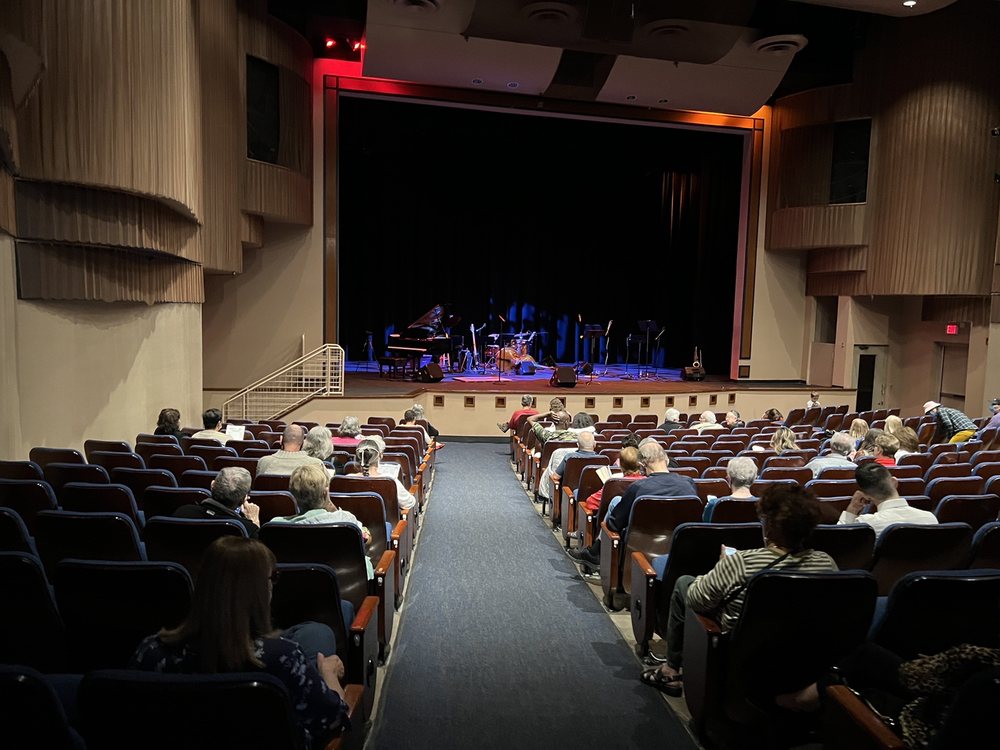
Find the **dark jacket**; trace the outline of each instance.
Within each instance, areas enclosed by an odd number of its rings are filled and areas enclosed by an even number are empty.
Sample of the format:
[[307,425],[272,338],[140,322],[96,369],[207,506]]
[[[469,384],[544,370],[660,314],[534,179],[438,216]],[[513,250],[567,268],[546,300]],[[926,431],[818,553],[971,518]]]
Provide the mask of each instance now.
[[174,517],[181,518],[235,520],[243,525],[249,538],[256,539],[259,533],[259,527],[243,515],[210,498],[197,504],[190,504],[179,507],[174,513]]

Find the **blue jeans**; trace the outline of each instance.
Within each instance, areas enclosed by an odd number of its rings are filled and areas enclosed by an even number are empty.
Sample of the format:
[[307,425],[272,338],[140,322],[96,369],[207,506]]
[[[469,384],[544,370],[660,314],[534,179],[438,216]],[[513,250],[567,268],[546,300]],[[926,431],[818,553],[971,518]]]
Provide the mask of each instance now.
[[[325,656],[335,655],[336,651],[336,640],[335,635],[331,628],[325,624],[307,621],[290,627],[281,633],[281,637],[296,642],[304,653],[308,662],[315,666],[317,653],[321,653]],[[346,625],[350,627],[349,621]]]
[[[616,506],[622,500],[622,496],[619,495],[614,497],[609,503],[607,511],[605,516],[602,520],[606,521],[609,516]],[[599,540],[603,540],[604,534],[602,529],[599,535]]]

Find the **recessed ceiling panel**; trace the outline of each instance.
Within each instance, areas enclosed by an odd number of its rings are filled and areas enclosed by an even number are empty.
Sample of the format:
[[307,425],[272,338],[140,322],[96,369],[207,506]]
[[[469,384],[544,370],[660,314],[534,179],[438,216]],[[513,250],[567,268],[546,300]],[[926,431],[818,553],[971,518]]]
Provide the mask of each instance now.
[[903,0],[796,0],[805,3],[897,17],[903,17],[926,14],[939,10],[953,4],[956,0],[915,0],[912,6],[903,4]]

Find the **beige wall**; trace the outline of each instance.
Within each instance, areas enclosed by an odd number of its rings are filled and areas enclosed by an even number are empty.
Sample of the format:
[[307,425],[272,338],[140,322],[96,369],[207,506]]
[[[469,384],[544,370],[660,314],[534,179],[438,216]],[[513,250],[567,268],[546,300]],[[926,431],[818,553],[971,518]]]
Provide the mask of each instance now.
[[0,433],[0,459],[23,459],[32,446],[81,447],[85,438],[134,440],[136,433],[153,429],[159,409],[169,406],[181,410],[184,425],[198,424],[201,404],[201,313],[198,304],[135,305],[82,302],[30,302],[15,299],[13,243],[9,236],[0,234],[0,344],[3,348],[0,369],[0,392],[3,429]]

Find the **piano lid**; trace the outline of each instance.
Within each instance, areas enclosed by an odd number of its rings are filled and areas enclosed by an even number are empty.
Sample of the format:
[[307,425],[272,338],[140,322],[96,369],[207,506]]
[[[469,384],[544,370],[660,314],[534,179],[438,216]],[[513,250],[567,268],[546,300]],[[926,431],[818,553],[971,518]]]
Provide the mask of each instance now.
[[403,332],[403,336],[419,338],[430,338],[441,331],[441,321],[444,310],[442,305],[436,304],[426,313],[411,323]]

